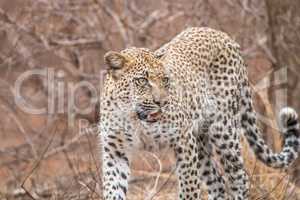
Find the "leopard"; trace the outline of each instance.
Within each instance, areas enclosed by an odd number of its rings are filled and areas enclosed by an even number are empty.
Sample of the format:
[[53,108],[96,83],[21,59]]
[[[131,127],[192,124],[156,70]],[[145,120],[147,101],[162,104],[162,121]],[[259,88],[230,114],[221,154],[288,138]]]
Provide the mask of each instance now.
[[101,93],[99,122],[102,163],[103,199],[108,200],[125,200],[128,192],[131,171],[130,166],[136,152],[152,144],[173,149],[176,161],[175,167],[178,185],[178,200],[194,200],[202,198],[201,194],[206,189],[209,200],[246,200],[250,198],[249,184],[249,177],[245,169],[243,160],[241,139],[244,135],[246,140],[258,159],[269,167],[276,168],[288,168],[298,157],[300,147],[299,125],[297,112],[292,107],[283,107],[279,113],[280,132],[282,137],[282,151],[278,153],[274,152],[264,141],[259,123],[258,115],[254,108],[252,90],[248,76],[247,67],[242,55],[240,46],[227,34],[221,31],[206,27],[188,27],[168,42],[156,50],[137,47],[129,47],[120,51],[109,51],[103,56],[107,71]]

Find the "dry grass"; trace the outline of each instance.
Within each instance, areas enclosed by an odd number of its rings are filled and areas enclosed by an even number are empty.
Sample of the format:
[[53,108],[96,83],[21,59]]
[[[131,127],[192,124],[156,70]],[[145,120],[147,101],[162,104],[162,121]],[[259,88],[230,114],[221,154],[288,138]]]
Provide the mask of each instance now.
[[[7,200],[25,200],[48,199],[67,200],[71,199],[76,200],[93,199],[101,200],[101,176],[99,168],[101,163],[98,159],[97,141],[95,135],[89,135],[75,136],[69,143],[53,148],[54,140],[57,130],[53,130],[50,138],[45,144],[36,162],[17,160],[6,163],[7,173],[17,177],[12,177],[6,180],[6,185],[12,184],[9,187],[1,188],[0,199]],[[158,153],[159,157],[150,153],[142,152],[138,154],[132,164],[133,169],[130,183],[129,200],[167,200],[176,199],[178,190],[174,166],[175,159],[172,153],[166,149]],[[247,143],[243,139],[243,155],[248,173],[251,180],[251,200],[296,200],[300,199],[300,189],[295,186],[291,180],[293,179],[292,174],[293,166],[289,171],[277,170],[272,169],[257,161]],[[280,141],[277,139],[275,146],[280,146]],[[2,163],[0,173],[4,168],[4,163]],[[203,197],[207,196],[204,192]],[[19,180],[18,176],[22,177]]]
[[[266,166],[256,159],[249,146],[246,142],[243,141],[243,156],[245,160],[247,171],[251,181],[251,187],[250,200],[296,200],[300,199],[300,189],[292,183],[292,178],[291,173],[292,167],[289,171],[279,170],[275,170],[270,168]],[[152,198],[149,198],[150,192],[153,188],[153,186],[157,177],[157,173],[149,171],[133,171],[134,177],[131,183],[130,188],[129,199],[138,200],[152,199],[159,200],[167,200],[176,199],[177,195],[177,187],[176,176],[173,171],[175,170],[163,173],[160,174],[159,183],[156,189]],[[206,199],[206,195],[204,191],[203,197]]]
[[247,169],[249,175],[251,179],[251,199],[256,200],[262,200],[266,199],[271,200],[295,200],[300,198],[300,190],[293,184],[291,180],[292,180],[291,173],[282,170],[278,170],[272,169],[266,166],[259,161],[258,162],[249,148],[248,144],[244,144],[244,156]]

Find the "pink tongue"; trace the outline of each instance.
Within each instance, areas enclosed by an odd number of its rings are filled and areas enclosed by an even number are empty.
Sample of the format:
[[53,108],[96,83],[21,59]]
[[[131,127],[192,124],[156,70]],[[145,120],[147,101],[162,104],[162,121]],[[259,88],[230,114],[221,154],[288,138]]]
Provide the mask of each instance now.
[[149,118],[154,118],[154,119],[158,117],[160,114],[159,112],[155,112],[157,113],[153,113],[149,115],[151,117]]

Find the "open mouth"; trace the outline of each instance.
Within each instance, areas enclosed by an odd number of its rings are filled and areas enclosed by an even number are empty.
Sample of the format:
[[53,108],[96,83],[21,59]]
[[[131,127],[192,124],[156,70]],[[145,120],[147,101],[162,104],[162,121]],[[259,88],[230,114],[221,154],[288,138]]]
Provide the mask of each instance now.
[[155,122],[159,120],[161,116],[161,111],[159,111],[157,112],[148,114],[148,117],[146,121],[149,122]]
[[151,123],[155,122],[159,120],[161,116],[161,110],[157,110],[159,111],[151,112],[137,112],[138,117],[139,119],[147,122],[151,122]]

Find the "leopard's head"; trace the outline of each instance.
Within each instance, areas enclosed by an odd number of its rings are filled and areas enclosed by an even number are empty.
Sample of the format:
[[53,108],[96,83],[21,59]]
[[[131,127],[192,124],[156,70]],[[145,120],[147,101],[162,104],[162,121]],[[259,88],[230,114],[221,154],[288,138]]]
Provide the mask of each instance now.
[[136,113],[139,119],[148,122],[155,122],[160,118],[163,108],[168,102],[168,93],[170,85],[170,80],[164,67],[159,58],[158,58],[149,50],[142,48],[131,48],[118,52],[111,51],[105,54],[104,59],[109,68],[109,74],[111,81],[111,85],[114,89],[117,98],[115,99],[122,101],[124,106],[128,109]]

